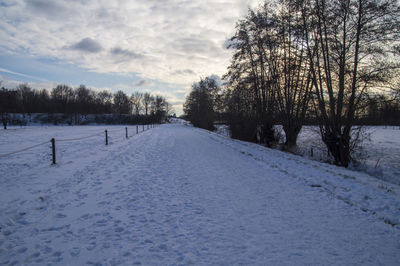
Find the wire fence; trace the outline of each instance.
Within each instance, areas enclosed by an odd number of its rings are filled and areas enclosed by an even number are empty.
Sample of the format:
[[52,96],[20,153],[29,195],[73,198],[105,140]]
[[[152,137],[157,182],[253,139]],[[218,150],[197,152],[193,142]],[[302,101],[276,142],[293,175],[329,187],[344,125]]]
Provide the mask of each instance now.
[[4,154],[0,154],[0,157],[5,157],[15,154],[30,150],[43,145],[48,144],[49,144],[49,141],[48,141],[41,143],[28,147],[15,151]]
[[65,139],[57,139],[57,142],[63,142],[76,141],[90,138],[104,134],[102,133],[98,133],[96,134],[95,134],[87,136],[77,138]]
[[43,142],[18,150],[2,154],[0,154],[0,158],[2,158],[10,156],[14,154],[20,153],[37,148],[37,147],[51,143],[52,155],[52,164],[56,164],[56,142],[70,142],[83,140],[103,135],[104,133],[105,141],[105,145],[109,145],[108,137],[109,139],[108,133],[119,132],[121,132],[121,130],[124,130],[125,135],[125,139],[128,139],[140,133],[152,128],[156,127],[159,124],[150,124],[145,127],[145,125],[141,125],[142,129],[143,130],[140,130],[140,126],[136,124],[135,134],[129,135],[128,132],[128,127],[110,130],[107,130],[107,129],[103,132],[98,133],[81,137],[65,139],[57,139],[53,138],[49,141]]

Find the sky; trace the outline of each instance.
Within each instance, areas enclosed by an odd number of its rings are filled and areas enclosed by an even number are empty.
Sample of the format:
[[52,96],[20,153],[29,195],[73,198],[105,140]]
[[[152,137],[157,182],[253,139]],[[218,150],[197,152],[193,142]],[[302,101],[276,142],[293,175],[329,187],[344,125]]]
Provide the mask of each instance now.
[[248,8],[255,8],[260,0],[115,0],[111,1],[107,0],[14,0],[4,1],[0,0],[0,80],[3,86],[12,88],[21,83],[26,83],[34,88],[52,88],[59,84],[67,84],[75,87],[83,84],[96,90],[108,89],[112,92],[122,90],[129,95],[135,91],[148,92],[165,96],[173,106],[178,115],[182,113],[182,106],[192,84],[207,76],[224,74],[230,62],[232,51],[225,49],[225,43],[235,32],[235,23],[247,14]]

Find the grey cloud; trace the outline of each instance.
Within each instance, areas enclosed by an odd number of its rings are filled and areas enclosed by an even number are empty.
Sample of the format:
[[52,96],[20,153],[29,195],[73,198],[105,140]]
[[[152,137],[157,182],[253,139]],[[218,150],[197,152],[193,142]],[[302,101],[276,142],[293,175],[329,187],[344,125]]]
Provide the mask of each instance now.
[[0,7],[8,7],[15,6],[18,4],[10,2],[5,2],[1,1],[0,3]]
[[183,100],[177,100],[175,101],[171,101],[170,104],[174,106],[175,105],[180,105],[184,104],[185,101]]
[[28,0],[26,3],[28,8],[32,10],[34,13],[43,15],[48,17],[55,18],[61,18],[65,19],[66,18],[61,15],[67,13],[67,7],[62,5],[55,1],[41,0]]
[[151,86],[152,84],[153,83],[146,80],[142,79],[143,80],[140,80],[133,84],[133,86],[138,87]]
[[194,75],[196,74],[193,70],[189,69],[185,69],[181,70],[177,70],[171,73],[171,75]]
[[216,51],[220,50],[220,48],[211,41],[195,37],[191,38],[181,38],[175,41],[176,48],[181,51],[189,54],[194,53],[207,54],[212,53],[212,54]]
[[125,49],[123,49],[119,47],[114,47],[116,48],[111,49],[111,54],[115,55],[120,56],[126,57],[132,59],[137,59],[145,57],[142,54],[136,53],[132,51]]
[[97,53],[101,51],[103,49],[100,43],[90,38],[84,38],[79,42],[69,47],[72,48],[70,49],[76,50],[85,51],[83,52]]

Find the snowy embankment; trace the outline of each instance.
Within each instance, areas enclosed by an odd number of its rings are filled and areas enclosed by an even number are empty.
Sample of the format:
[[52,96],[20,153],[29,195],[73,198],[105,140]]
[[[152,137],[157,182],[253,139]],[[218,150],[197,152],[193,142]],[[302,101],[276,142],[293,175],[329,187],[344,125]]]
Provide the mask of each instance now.
[[[357,150],[356,154],[352,154],[358,163],[350,166],[351,169],[363,172],[385,181],[395,184],[400,185],[400,127],[388,126],[363,126],[361,130],[363,140]],[[297,147],[291,151],[308,159],[324,162],[332,162],[333,158],[328,155],[326,145],[322,142],[318,126],[303,126],[299,134],[297,141]],[[216,125],[216,132],[224,136],[230,136],[229,126],[223,124],[221,125]],[[284,133],[281,126],[274,127],[282,137],[281,142],[284,143]]]
[[[110,128],[110,145],[104,146],[104,126],[64,127],[39,127],[17,128],[0,132],[0,155],[5,153],[56,138],[57,154],[57,165],[51,165],[50,143],[22,153],[0,158],[0,262],[6,264],[67,264],[74,265],[87,263],[164,265],[177,264],[321,264],[325,265],[338,264],[397,265],[400,260],[400,186],[388,184],[364,174],[320,163],[257,145],[233,140],[182,124],[165,125],[134,135],[134,127],[129,127],[131,137],[126,141],[124,126]],[[77,138],[98,133],[95,137],[71,142],[57,142],[57,139]]]

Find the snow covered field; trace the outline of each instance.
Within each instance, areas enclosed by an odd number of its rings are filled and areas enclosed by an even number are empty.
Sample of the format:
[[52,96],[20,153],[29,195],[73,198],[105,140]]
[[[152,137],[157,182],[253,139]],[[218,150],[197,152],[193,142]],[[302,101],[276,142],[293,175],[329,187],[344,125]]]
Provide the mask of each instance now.
[[[32,265],[54,264],[153,265],[200,264],[291,265],[295,264],[332,265],[354,264],[365,265],[400,265],[400,187],[361,173],[339,168],[249,143],[237,141],[183,124],[173,124],[156,127],[135,136],[135,127],[128,127],[131,137],[126,141],[124,126],[108,127],[111,145],[104,146],[104,126],[56,127],[37,127],[15,128],[0,132],[0,155],[39,143],[48,142],[29,151],[0,158],[0,263]],[[49,139],[56,137],[57,164],[51,166],[51,152]],[[99,135],[77,141],[61,142],[57,140],[83,137],[95,134]]]
[[[365,136],[360,153],[357,157],[361,163],[353,168],[365,172],[366,172],[381,179],[400,185],[400,127],[380,126],[367,126],[363,128],[363,130]],[[321,140],[317,127],[311,126],[304,126],[298,137],[299,154],[302,154],[308,158],[324,161],[327,156],[327,148]],[[313,158],[311,157],[311,148],[313,148]]]

